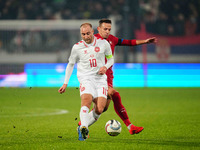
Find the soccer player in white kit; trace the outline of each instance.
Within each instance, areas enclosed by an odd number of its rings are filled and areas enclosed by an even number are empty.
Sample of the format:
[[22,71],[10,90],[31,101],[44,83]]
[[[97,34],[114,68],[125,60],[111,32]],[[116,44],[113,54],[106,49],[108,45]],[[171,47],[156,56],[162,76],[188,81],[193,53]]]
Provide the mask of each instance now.
[[[73,70],[75,62],[77,65],[77,76],[80,83],[81,108],[80,112],[80,116],[81,124],[78,128],[79,140],[84,141],[88,136],[89,131],[88,126],[92,124],[99,118],[105,107],[107,102],[107,93],[108,89],[106,72],[108,68],[110,68],[114,63],[114,61],[110,45],[106,40],[100,38],[94,37],[94,31],[90,23],[85,23],[80,26],[80,32],[82,40],[73,46],[70,57],[69,58],[69,62],[66,68],[65,79],[64,83],[58,91],[60,94],[64,93]],[[94,102],[94,110],[89,113],[89,110],[92,102]],[[105,56],[107,59],[107,63],[105,63]]]

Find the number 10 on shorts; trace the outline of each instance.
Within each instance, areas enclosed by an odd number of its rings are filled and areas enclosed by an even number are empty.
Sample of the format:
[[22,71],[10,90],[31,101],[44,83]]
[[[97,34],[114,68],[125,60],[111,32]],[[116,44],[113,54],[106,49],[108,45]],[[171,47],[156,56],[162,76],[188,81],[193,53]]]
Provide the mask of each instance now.
[[103,87],[103,95],[106,95],[107,97],[107,89]]

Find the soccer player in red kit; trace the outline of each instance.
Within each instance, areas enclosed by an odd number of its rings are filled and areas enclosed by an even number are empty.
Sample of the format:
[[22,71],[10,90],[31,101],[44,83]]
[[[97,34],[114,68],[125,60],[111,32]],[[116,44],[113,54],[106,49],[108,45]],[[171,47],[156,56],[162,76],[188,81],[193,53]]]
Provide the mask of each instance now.
[[[121,97],[118,91],[116,91],[113,87],[113,77],[114,79],[112,67],[111,67],[107,70],[106,75],[107,73],[108,91],[108,98],[109,96],[105,110],[105,112],[108,108],[111,98],[114,104],[114,107],[115,111],[125,124],[127,127],[131,135],[132,134],[136,134],[141,132],[144,128],[142,127],[138,127],[133,125],[130,121],[127,113],[126,110],[121,101]],[[129,40],[125,39],[121,39],[110,34],[111,28],[111,20],[107,19],[102,19],[99,21],[99,25],[97,28],[98,32],[99,33],[94,36],[105,39],[110,43],[112,51],[113,57],[114,55],[115,46],[134,46],[142,44],[155,43],[157,42],[157,39],[154,37],[143,40],[134,40],[136,39]]]

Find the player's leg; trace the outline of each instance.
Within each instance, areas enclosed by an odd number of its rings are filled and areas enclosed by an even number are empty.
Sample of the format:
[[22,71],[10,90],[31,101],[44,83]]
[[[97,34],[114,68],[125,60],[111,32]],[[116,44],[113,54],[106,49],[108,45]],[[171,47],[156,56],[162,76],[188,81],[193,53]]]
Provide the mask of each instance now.
[[86,139],[88,136],[89,131],[88,129],[89,115],[89,111],[94,95],[94,89],[95,89],[91,81],[89,80],[85,80],[83,81],[82,81],[80,88],[81,102],[80,117],[81,125],[79,125],[78,130],[79,135],[79,140],[83,140],[80,137],[81,137],[80,133],[82,134],[82,138]]
[[[107,78],[108,91],[110,90],[108,89],[113,87],[113,78],[114,78],[112,70],[111,73],[109,70],[106,72]],[[106,105],[104,109],[104,112],[107,111],[108,108],[112,99],[112,97],[111,92],[108,92],[107,94],[107,101]]]
[[97,92],[93,101],[94,105],[94,107],[90,112],[89,114],[90,118],[89,122],[89,126],[96,122],[100,116],[103,112],[106,105],[107,99],[107,94],[108,88],[107,84],[105,80],[101,80],[103,81],[100,81],[96,83],[95,83],[97,91],[95,92]]
[[89,111],[92,101],[93,98],[91,94],[82,94],[81,97],[81,106],[80,115],[80,119],[82,123],[81,126],[84,126],[88,128],[89,113],[88,115]]
[[130,121],[126,110],[122,103],[120,94],[118,94],[120,93],[113,88],[111,87],[108,88],[108,93],[112,96],[113,104],[114,102],[114,107],[115,111],[125,124],[127,126],[131,124],[131,123]]
[[95,106],[95,110],[96,114],[101,115],[99,114],[103,113],[104,110],[107,103],[108,87],[107,81],[103,79],[102,80],[98,82],[97,87],[98,89],[97,90],[98,96],[97,101]]
[[95,112],[96,107],[97,103],[97,99],[96,97],[93,101],[94,105],[93,109],[89,112],[89,117],[88,126],[91,126],[93,124],[99,119],[100,115]]
[[82,124],[79,127],[80,133],[82,134],[82,138],[81,139],[79,134],[79,140],[86,139],[88,138],[88,134],[89,132],[88,128],[89,118],[89,109],[91,105],[92,101],[93,98],[91,94],[82,94],[81,97],[81,106],[80,115],[80,119]]
[[137,127],[133,125],[132,125],[130,121],[126,110],[122,103],[120,94],[119,93],[119,92],[114,89],[115,88],[109,87],[108,92],[108,94],[112,96],[113,104],[114,102],[114,107],[115,111],[125,124],[127,127],[131,135],[132,134],[133,134],[141,132],[143,129],[143,127]]
[[[96,106],[97,102],[97,98],[93,100],[94,104],[94,105],[93,109],[89,112],[89,119],[88,126],[91,126],[93,124],[99,119],[100,115],[98,115],[95,111]],[[107,99],[105,108],[104,108],[103,112],[104,112],[108,109],[111,99]],[[80,122],[79,120],[78,125],[81,125],[81,121]]]
[[103,112],[106,112],[107,111],[111,101],[112,100],[107,98],[107,102]]
[[103,113],[103,111],[106,105],[107,99],[104,97],[98,97],[97,102],[95,109],[95,113],[99,115],[102,113]]
[[[96,114],[95,111],[95,105],[97,104],[95,104],[97,101],[97,97],[98,95],[96,90],[94,90],[94,88],[89,89],[91,90],[91,92],[93,96],[94,107],[88,114],[89,117],[88,122],[88,127],[97,121],[100,116],[101,115]],[[83,124],[81,120],[78,122],[78,124],[79,126]],[[90,86],[91,87],[92,87],[96,84],[93,84],[92,80]],[[82,92],[86,92],[89,93],[90,91],[88,91],[85,89],[86,90]],[[83,86],[85,85],[80,85]],[[86,84],[88,84],[87,82]]]

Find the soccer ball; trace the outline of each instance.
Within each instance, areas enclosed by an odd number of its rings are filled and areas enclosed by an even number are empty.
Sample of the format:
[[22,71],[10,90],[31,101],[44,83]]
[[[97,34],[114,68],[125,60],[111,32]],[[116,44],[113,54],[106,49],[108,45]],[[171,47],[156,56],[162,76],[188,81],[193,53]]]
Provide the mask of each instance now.
[[108,135],[109,134],[111,136],[116,136],[120,134],[122,129],[121,126],[120,122],[116,120],[110,120],[106,123],[105,128],[105,129]]

